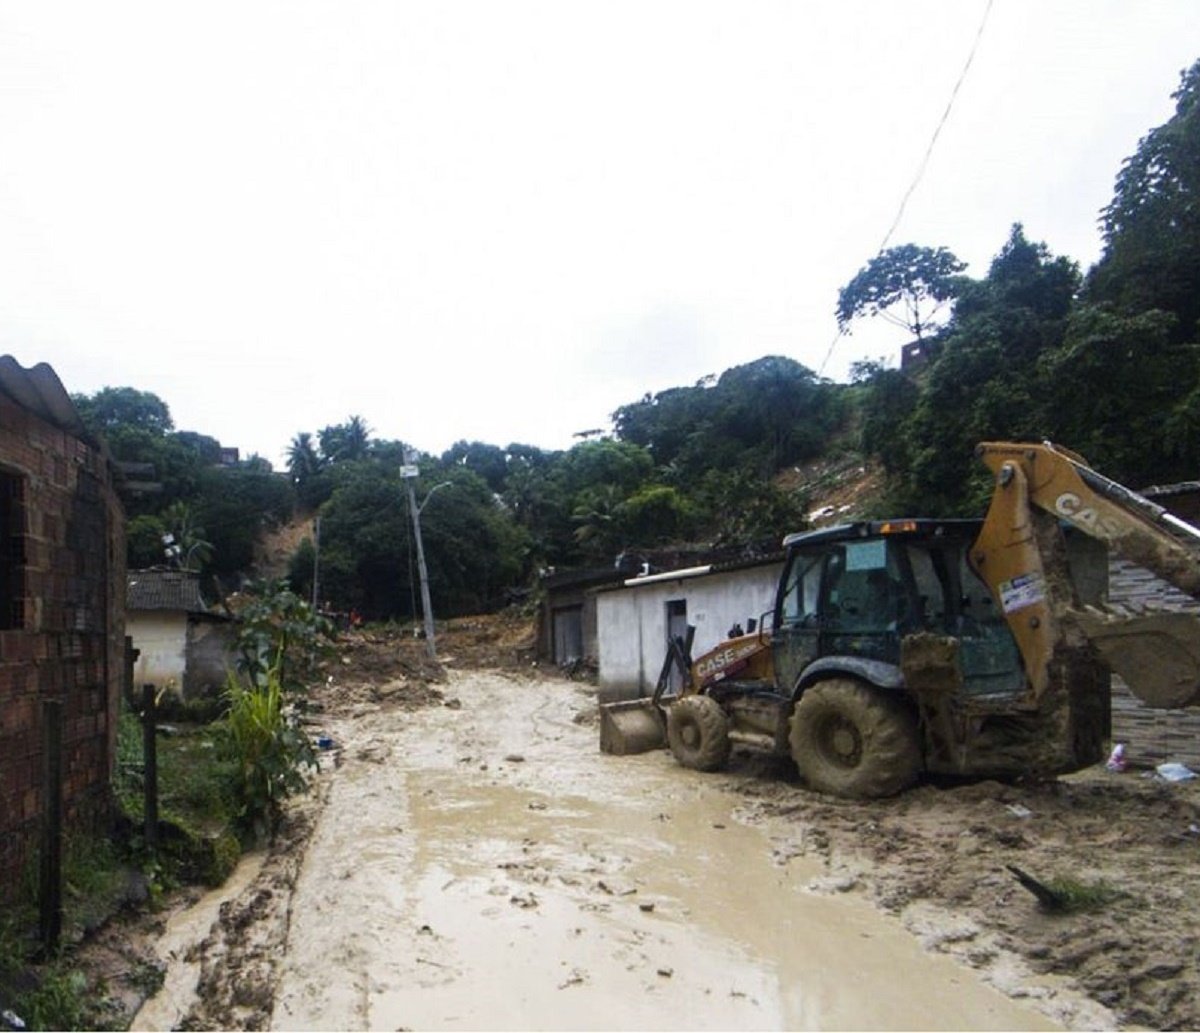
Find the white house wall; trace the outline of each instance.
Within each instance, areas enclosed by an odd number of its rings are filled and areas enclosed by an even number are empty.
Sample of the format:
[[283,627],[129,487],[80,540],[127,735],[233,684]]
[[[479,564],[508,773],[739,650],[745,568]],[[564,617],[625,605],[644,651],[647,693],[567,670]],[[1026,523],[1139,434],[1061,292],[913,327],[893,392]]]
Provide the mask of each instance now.
[[600,698],[607,700],[649,695],[653,690],[664,661],[667,639],[667,602],[675,600],[687,600],[687,622],[697,628],[691,654],[696,657],[720,643],[734,624],[745,626],[749,618],[760,620],[765,612],[772,609],[782,564],[776,563],[597,592],[596,607]]
[[161,689],[172,681],[177,688],[182,689],[185,670],[185,654],[187,639],[187,617],[183,612],[157,611],[142,611],[127,613],[126,632],[139,652],[134,671],[135,688],[150,683]]

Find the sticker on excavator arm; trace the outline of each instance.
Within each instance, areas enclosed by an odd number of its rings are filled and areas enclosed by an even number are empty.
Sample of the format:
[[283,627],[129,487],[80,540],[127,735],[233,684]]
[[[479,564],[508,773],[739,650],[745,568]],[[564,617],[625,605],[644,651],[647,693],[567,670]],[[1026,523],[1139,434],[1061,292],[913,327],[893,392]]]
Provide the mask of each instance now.
[[1044,601],[1045,595],[1044,581],[1040,573],[1030,572],[1000,583],[999,589],[1003,613],[1009,614]]

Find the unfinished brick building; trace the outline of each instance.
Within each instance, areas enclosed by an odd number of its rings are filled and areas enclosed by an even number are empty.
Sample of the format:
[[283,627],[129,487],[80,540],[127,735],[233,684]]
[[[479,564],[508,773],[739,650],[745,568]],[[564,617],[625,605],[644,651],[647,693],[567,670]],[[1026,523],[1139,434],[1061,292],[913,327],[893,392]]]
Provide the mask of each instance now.
[[114,489],[112,465],[102,446],[89,438],[56,373],[45,363],[26,370],[9,355],[0,357],[0,898],[11,897],[36,852],[45,800],[45,701],[61,702],[63,808],[66,831],[100,829],[110,816],[118,705],[125,672],[124,604],[125,586],[124,515]]

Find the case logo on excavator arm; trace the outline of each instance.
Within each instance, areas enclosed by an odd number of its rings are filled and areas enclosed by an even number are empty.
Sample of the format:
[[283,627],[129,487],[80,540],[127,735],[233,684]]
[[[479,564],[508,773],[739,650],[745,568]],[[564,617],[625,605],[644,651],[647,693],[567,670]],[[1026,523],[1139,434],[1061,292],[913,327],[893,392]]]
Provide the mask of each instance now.
[[1064,492],[1055,499],[1055,509],[1058,514],[1095,536],[1107,539],[1119,538],[1124,530],[1120,522],[1102,514],[1093,506],[1086,505],[1079,496],[1071,492]]

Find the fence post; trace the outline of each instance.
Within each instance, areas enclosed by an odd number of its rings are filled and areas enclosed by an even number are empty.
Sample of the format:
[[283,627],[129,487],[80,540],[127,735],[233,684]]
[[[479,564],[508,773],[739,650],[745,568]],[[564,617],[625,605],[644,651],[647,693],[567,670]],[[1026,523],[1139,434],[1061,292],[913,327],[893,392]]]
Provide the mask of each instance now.
[[49,954],[57,948],[61,935],[63,915],[62,902],[62,719],[63,709],[61,700],[42,700],[43,730],[43,776],[44,798],[41,840],[39,886],[39,929],[41,945],[44,953]]
[[144,773],[144,828],[143,832],[146,848],[153,853],[158,849],[158,783],[156,725],[156,693],[154,684],[144,684],[143,689],[143,751]]

